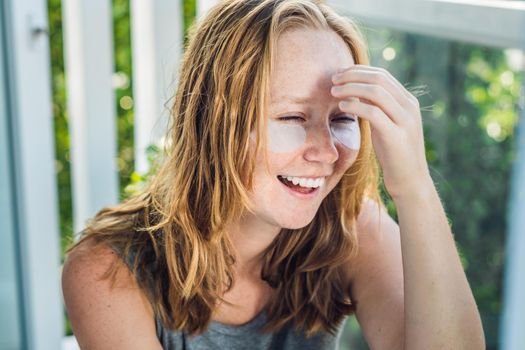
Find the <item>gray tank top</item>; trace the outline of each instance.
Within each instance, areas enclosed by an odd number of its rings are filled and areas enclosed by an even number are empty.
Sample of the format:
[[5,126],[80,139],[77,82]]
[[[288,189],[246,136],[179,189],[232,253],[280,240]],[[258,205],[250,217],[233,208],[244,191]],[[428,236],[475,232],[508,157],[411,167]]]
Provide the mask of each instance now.
[[290,350],[294,349],[301,350],[331,350],[338,349],[339,340],[345,321],[341,323],[335,336],[325,332],[320,332],[309,338],[301,331],[296,330],[292,325],[285,326],[280,330],[274,333],[262,333],[261,330],[266,320],[266,315],[264,311],[246,324],[239,326],[232,326],[213,321],[209,325],[207,330],[202,334],[195,336],[190,336],[178,331],[169,330],[162,325],[158,317],[156,321],[157,331],[157,336],[165,350],[209,350],[213,349],[238,350]]
[[[213,321],[211,321],[206,332],[196,336],[191,336],[180,331],[174,331],[164,326],[159,317],[156,317],[156,326],[157,336],[162,345],[164,350],[214,350],[218,349],[231,350],[337,350],[338,344],[346,319],[340,324],[335,335],[321,331],[308,338],[304,332],[296,329],[291,323],[284,326],[277,332],[271,333],[261,331],[266,321],[266,314],[264,310],[252,320],[242,326],[232,326]],[[134,252],[125,258],[120,247],[112,246],[113,250],[122,258],[128,266],[132,265]],[[146,274],[151,278],[151,273]]]

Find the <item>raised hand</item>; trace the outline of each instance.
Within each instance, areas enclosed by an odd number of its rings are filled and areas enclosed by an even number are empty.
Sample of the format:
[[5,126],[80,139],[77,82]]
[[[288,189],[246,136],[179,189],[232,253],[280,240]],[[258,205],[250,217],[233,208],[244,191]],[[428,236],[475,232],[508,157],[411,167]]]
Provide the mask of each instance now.
[[421,115],[418,100],[409,92],[387,71],[381,68],[362,65],[354,65],[348,69],[333,76],[332,81],[334,85],[331,90],[333,96],[341,99],[339,107],[342,111],[354,114],[369,121],[371,126],[372,142],[383,172],[385,186],[390,195],[394,198],[412,193],[432,183],[429,175],[427,162],[425,156],[424,140]]

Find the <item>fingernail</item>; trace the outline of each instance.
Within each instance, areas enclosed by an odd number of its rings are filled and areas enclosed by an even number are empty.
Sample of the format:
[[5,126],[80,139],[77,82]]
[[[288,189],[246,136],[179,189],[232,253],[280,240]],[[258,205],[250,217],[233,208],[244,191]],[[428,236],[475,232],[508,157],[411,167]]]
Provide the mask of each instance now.
[[349,104],[348,102],[344,101],[340,101],[339,103],[339,107],[342,111],[343,110],[347,108],[348,108]]
[[334,95],[340,92],[340,87],[336,86],[333,86],[331,89],[331,93]]

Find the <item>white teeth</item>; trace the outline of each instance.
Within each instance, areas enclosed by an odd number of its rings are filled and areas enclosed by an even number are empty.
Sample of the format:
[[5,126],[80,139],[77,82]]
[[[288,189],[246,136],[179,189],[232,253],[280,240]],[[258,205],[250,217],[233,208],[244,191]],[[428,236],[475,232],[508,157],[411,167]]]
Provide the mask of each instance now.
[[283,178],[284,178],[291,182],[295,185],[298,185],[302,187],[311,188],[316,188],[321,187],[324,183],[326,178],[322,177],[314,179],[310,178],[304,178],[287,176],[283,176]]

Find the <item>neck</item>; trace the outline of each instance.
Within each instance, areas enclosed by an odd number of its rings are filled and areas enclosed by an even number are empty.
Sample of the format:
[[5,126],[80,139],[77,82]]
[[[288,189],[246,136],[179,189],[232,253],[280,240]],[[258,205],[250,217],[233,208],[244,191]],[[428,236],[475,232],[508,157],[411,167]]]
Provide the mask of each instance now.
[[235,255],[236,259],[235,266],[235,270],[240,276],[260,278],[263,254],[279,233],[281,229],[280,227],[268,224],[253,214],[247,213],[229,227],[228,232],[230,239],[235,250]]

